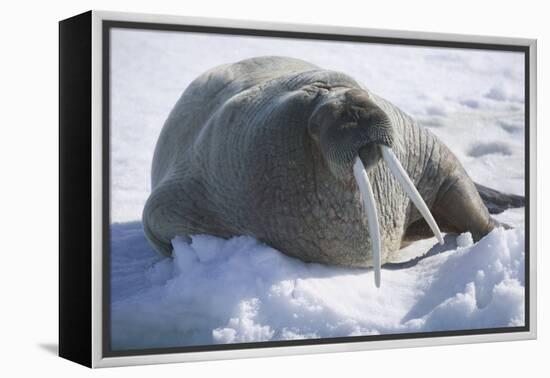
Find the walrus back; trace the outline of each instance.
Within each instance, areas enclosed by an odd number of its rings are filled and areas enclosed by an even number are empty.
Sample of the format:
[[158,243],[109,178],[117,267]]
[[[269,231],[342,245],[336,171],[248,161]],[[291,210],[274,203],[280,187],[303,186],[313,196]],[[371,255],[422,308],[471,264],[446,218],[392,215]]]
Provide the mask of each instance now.
[[291,58],[271,56],[246,59],[236,63],[221,65],[209,70],[201,75],[191,83],[182,95],[167,118],[160,135],[155,149],[152,167],[151,184],[153,189],[159,185],[176,162],[181,162],[187,152],[195,141],[198,134],[217,110],[232,97],[252,87],[277,77],[291,73],[318,69],[318,67],[307,62]]

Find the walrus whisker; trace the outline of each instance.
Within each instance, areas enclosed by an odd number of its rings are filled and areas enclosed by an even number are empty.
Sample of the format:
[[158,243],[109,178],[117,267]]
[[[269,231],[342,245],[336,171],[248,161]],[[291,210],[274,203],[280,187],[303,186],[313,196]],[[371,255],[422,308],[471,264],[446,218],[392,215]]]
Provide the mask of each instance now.
[[395,177],[400,183],[406,193],[413,202],[428,224],[430,228],[441,245],[443,245],[444,241],[442,235],[438,226],[429,209],[398,159],[389,147],[381,145],[380,147],[382,154],[384,160]]
[[372,246],[374,278],[376,287],[379,288],[381,279],[381,242],[378,216],[372,188],[366,171],[361,159],[357,157],[353,166],[354,175],[360,191],[363,204],[363,208],[366,214],[369,233],[370,235]]

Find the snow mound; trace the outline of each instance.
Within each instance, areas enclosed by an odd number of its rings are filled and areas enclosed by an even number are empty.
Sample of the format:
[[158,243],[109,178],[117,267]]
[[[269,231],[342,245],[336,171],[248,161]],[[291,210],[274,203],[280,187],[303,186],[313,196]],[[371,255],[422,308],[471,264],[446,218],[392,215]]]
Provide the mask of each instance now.
[[[146,348],[297,339],[515,326],[524,325],[524,231],[520,229],[496,229],[474,245],[469,233],[455,237],[447,234],[445,247],[411,266],[394,266],[382,270],[382,285],[379,290],[374,286],[373,271],[369,269],[350,269],[303,263],[249,237],[237,237],[227,240],[205,235],[194,236],[190,244],[179,238],[173,239],[174,257],[160,259],[149,249],[137,223],[112,226],[115,239],[112,252],[112,345],[114,349]],[[136,260],[135,249],[125,249],[122,244],[130,242],[138,251],[140,264],[124,265]],[[125,240],[116,248],[118,238]]]

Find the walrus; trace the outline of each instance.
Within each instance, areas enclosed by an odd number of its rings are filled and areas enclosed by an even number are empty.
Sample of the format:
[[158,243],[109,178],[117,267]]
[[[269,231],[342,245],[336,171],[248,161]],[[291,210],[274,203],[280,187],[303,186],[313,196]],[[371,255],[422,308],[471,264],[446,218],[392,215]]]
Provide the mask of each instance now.
[[353,267],[374,267],[376,285],[380,285],[380,265],[396,259],[401,248],[417,240],[435,236],[442,243],[441,232],[461,233],[469,231],[476,242],[500,224],[490,216],[486,203],[497,213],[510,206],[523,206],[523,197],[509,195],[475,184],[451,150],[427,129],[420,126],[413,118],[344,73],[323,69],[306,61],[285,57],[268,56],[248,59],[215,67],[196,78],[186,89],[165,122],[155,148],[151,172],[152,191],[144,207],[142,219],[145,235],[154,249],[167,257],[172,253],[171,240],[176,236],[187,238],[196,234],[208,234],[226,238],[241,235],[251,236],[286,254],[307,262]]

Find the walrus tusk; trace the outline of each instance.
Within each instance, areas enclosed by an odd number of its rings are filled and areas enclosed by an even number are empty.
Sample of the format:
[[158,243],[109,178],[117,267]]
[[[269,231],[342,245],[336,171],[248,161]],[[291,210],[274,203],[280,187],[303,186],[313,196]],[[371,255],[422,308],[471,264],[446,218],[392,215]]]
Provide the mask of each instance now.
[[360,158],[357,157],[353,166],[354,175],[360,191],[367,219],[368,228],[372,245],[374,278],[376,287],[379,288],[381,279],[381,242],[377,210],[371,185],[364,166]]
[[398,181],[399,181],[406,193],[413,202],[424,218],[440,244],[443,245],[444,241],[439,228],[429,209],[416,188],[392,150],[388,147],[382,145],[380,146],[383,158],[390,170]]

